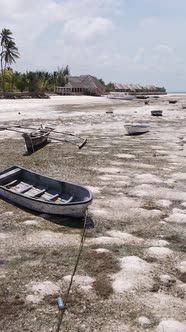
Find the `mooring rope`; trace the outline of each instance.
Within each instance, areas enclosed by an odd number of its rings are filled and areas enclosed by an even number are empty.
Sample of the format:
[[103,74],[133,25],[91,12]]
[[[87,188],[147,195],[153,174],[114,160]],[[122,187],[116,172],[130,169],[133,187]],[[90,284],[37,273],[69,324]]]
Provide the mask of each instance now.
[[60,311],[58,322],[56,330],[56,332],[60,332],[60,329],[62,322],[66,307],[66,305],[73,281],[73,279],[75,275],[77,269],[81,254],[82,251],[85,238],[86,228],[88,212],[88,209],[86,209],[84,221],[83,230],[80,243],[79,249],[76,261],[72,275],[70,281],[65,298],[64,303],[64,307],[62,311]]

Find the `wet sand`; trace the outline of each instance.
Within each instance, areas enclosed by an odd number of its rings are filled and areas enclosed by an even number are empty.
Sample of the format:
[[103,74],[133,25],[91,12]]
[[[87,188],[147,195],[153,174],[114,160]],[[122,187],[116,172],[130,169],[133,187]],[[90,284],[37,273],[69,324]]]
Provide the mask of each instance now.
[[[53,177],[79,183],[88,186],[94,194],[94,199],[88,213],[95,226],[87,230],[85,244],[65,313],[61,331],[114,331],[140,332],[146,330],[150,332],[185,332],[186,256],[185,252],[186,240],[185,228],[186,220],[186,110],[182,107],[186,102],[186,94],[161,96],[158,100],[150,96],[149,104],[145,105],[143,100],[129,101],[110,100],[104,97],[54,97],[44,100],[0,100],[0,125],[11,126],[18,125],[37,128],[40,124],[50,126],[62,131],[79,135],[87,138],[87,144],[80,150],[71,143],[51,143],[29,156],[25,156],[24,142],[21,134],[11,131],[0,131],[0,146],[1,170],[16,164]],[[62,218],[43,215],[24,210],[0,199],[0,268],[0,299],[0,325],[1,331],[56,331],[58,310],[56,303],[59,294],[64,297],[68,288],[69,278],[74,268],[82,231],[76,221]],[[139,136],[127,136],[123,125],[129,122],[138,122],[150,124],[150,132]],[[150,111],[155,109],[162,109],[163,117],[152,117]],[[70,141],[79,144],[80,140],[70,136],[63,136]],[[168,99],[177,99],[177,104],[170,104]]]

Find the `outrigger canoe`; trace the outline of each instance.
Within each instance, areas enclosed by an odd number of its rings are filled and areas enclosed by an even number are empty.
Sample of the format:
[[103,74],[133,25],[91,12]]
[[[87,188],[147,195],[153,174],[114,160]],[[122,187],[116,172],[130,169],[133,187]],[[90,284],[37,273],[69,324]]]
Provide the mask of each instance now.
[[42,213],[57,215],[70,216],[76,218],[80,218],[84,216],[87,208],[91,203],[93,198],[91,192],[85,187],[65,181],[60,181],[34,172],[18,166],[13,166],[1,172],[0,173],[0,196],[14,203],[29,209]]
[[40,147],[43,146],[48,143],[48,137],[50,133],[49,131],[41,130],[37,130],[37,131],[30,133],[23,133],[22,135],[25,141],[25,144],[28,152],[31,153],[32,153]]

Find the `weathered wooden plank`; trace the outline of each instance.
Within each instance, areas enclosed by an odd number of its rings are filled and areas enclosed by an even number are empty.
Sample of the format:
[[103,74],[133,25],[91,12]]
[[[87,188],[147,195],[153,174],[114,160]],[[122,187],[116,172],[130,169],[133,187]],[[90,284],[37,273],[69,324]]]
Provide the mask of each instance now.
[[35,198],[39,197],[46,192],[47,189],[43,189],[41,190],[36,193],[32,195],[30,195],[30,197]]

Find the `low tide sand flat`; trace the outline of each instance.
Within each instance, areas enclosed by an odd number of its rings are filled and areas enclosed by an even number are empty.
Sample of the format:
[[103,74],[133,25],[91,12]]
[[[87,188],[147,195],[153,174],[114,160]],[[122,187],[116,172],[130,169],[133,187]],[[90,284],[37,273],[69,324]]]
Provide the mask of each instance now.
[[[119,100],[102,97],[76,96],[53,96],[49,99],[15,100],[0,100],[0,126],[14,126],[18,125],[36,127],[43,125],[54,128],[58,131],[73,133],[81,137],[87,137],[87,144],[80,150],[70,144],[53,142],[29,156],[23,155],[23,139],[19,133],[0,130],[0,147],[1,171],[16,165],[46,176],[88,186],[95,198],[88,208],[90,219],[83,250],[71,291],[62,327],[63,332],[92,331],[111,332],[143,332],[185,332],[186,261],[185,246],[186,168],[185,164],[186,152],[186,113],[182,106],[186,104],[186,95],[167,95],[158,97],[148,97],[148,105],[144,105],[143,99],[129,100]],[[82,233],[82,223],[78,226],[71,218],[64,218],[39,212],[33,213],[0,198],[0,255],[0,282],[0,331],[34,331],[41,332],[54,330],[58,308],[56,303],[59,295],[63,298],[68,288],[70,277],[75,265]],[[150,132],[137,136],[125,136],[124,123],[144,123],[150,125]],[[157,118],[151,115],[151,110],[163,110],[163,117]],[[169,104],[170,99],[178,100],[176,104]],[[105,112],[109,109],[114,111],[110,115]]]

